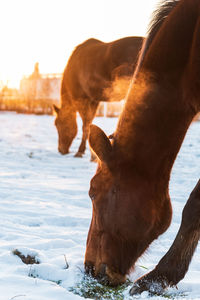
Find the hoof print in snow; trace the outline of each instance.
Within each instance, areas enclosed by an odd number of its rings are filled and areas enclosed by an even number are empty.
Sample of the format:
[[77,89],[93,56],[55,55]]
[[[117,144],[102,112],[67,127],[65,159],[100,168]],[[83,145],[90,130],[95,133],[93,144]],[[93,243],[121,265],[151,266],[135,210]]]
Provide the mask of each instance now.
[[28,264],[40,264],[39,260],[34,256],[28,254],[27,256],[23,255],[19,250],[16,249],[12,251],[13,254],[17,256],[21,259],[23,263]]

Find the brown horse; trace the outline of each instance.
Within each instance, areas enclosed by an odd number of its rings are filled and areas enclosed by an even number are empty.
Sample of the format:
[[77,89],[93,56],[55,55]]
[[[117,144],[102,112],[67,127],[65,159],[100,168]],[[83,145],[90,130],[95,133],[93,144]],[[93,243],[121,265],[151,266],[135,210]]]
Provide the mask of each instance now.
[[[95,116],[96,111],[100,101],[118,101],[124,99],[127,87],[130,83],[130,77],[133,73],[136,64],[139,51],[142,45],[143,37],[127,37],[109,43],[105,43],[95,39],[90,39],[77,46],[72,54],[64,71],[61,88],[61,108],[54,106],[54,109],[57,115],[55,122],[59,136],[58,147],[61,154],[68,154],[70,146],[77,133],[76,113],[79,112],[82,122],[82,140],[78,150],[75,156],[81,157],[85,151],[87,137],[88,139],[89,126]],[[119,86],[119,79],[123,80]],[[117,85],[114,83],[117,79]]]
[[[126,102],[115,132],[112,143],[101,129],[94,125],[90,127],[89,144],[98,157],[99,161],[96,173],[92,179],[89,194],[92,200],[93,208],[92,219],[88,235],[85,259],[85,268],[87,272],[109,284],[116,285],[124,282],[128,273],[134,266],[136,261],[145,251],[153,240],[166,231],[170,223],[172,212],[168,188],[171,170],[188,128],[194,117],[200,110],[200,0],[163,1],[154,18],[147,39],[144,43],[132,86],[127,96]],[[192,193],[183,211],[181,227],[172,246],[153,271],[136,281],[131,291],[131,295],[146,290],[160,292],[164,288],[175,285],[182,279],[187,271],[200,236],[200,180]]]

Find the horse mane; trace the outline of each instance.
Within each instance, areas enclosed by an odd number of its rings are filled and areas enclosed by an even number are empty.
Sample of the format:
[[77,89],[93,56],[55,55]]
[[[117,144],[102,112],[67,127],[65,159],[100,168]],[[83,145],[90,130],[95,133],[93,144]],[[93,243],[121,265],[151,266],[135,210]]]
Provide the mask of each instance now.
[[135,70],[133,78],[136,78],[136,76],[140,68],[141,67],[145,56],[157,33],[165,20],[173,9],[174,9],[179,2],[181,0],[161,0],[154,12],[152,13],[152,17],[147,30],[147,38],[144,40],[143,45],[141,49],[138,61],[138,64]]
[[147,38],[147,42],[146,46],[145,51],[147,51],[153,40],[155,36],[159,30],[163,23],[166,18],[170,13],[176,6],[179,2],[179,0],[171,0],[165,1],[167,0],[162,0],[159,4],[155,11],[152,13],[152,17],[147,31],[148,35]]

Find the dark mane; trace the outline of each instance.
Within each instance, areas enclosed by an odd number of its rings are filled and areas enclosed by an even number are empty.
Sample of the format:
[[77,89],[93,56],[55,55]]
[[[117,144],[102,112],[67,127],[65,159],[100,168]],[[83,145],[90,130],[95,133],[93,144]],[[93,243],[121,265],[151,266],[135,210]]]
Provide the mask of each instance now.
[[140,56],[139,56],[137,68],[135,70],[134,78],[135,78],[142,64],[143,60],[143,59],[156,35],[163,23],[166,18],[179,2],[181,0],[171,0],[165,1],[167,0],[162,0],[158,5],[156,10],[152,13],[152,17],[148,27],[146,40],[144,40],[142,48],[140,52]]
[[162,25],[165,19],[176,6],[179,2],[179,0],[171,0],[165,1],[167,0],[162,0],[155,11],[153,12],[152,16],[147,33],[148,33],[147,38],[145,51],[147,51],[153,40],[158,31]]

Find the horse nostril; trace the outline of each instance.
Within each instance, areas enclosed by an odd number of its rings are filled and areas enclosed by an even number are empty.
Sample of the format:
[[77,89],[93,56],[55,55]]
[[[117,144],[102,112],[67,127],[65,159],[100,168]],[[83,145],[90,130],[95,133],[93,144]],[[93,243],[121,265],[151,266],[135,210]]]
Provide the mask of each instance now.
[[106,276],[106,264],[101,264],[98,272],[98,278],[100,278],[100,279]]
[[105,285],[109,285],[109,279],[106,273],[107,268],[106,264],[101,264],[97,274],[96,275],[97,280],[102,284]]

